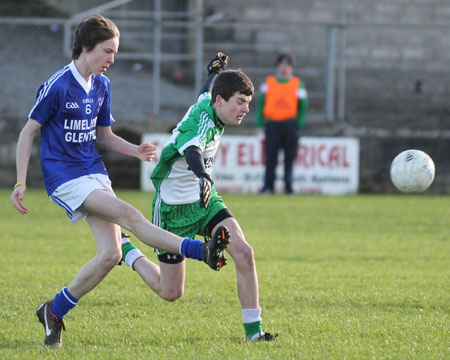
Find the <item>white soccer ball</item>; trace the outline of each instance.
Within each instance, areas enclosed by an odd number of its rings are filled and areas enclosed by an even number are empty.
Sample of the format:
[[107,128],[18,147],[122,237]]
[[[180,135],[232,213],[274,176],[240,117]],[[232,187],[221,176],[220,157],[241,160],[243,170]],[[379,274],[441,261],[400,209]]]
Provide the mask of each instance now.
[[433,181],[435,176],[435,166],[431,157],[421,150],[410,149],[402,152],[395,157],[391,165],[390,172],[391,181],[398,190],[405,193],[420,193],[429,188]]

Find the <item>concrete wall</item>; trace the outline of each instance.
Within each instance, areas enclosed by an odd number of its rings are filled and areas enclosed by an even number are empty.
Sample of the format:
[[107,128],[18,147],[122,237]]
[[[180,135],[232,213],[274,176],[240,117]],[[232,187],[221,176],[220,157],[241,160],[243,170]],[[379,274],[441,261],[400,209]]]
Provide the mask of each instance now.
[[[326,25],[339,22],[339,0],[286,1],[250,0],[245,2],[233,0],[227,2],[213,0],[205,2],[205,15],[223,12],[223,21],[239,23],[257,23],[262,25],[257,28],[246,30],[236,26],[225,30],[216,29],[205,31],[205,38],[210,47],[204,52],[207,57],[216,43],[232,55],[233,62],[250,73],[257,87],[265,75],[260,69],[272,69],[274,58],[279,50],[292,51],[298,64],[296,69],[306,84],[311,96],[311,108],[304,134],[312,136],[358,136],[361,140],[361,190],[379,192],[394,190],[388,179],[388,167],[395,154],[408,148],[419,148],[429,153],[436,162],[437,178],[429,192],[450,192],[450,177],[447,156],[450,150],[450,113],[448,103],[450,88],[447,80],[450,60],[450,6],[447,0],[383,0],[375,2],[368,0],[347,0],[346,61],[346,106],[345,121],[331,124],[310,120],[323,115],[325,82],[324,70],[326,66]],[[38,86],[56,70],[70,61],[62,52],[62,28],[0,25],[0,77],[5,85],[0,88],[0,157],[1,163],[0,186],[11,186],[15,181],[15,144],[19,132],[33,103]],[[150,63],[143,63],[143,71],[133,71],[134,61],[120,60],[107,73],[113,84],[113,112],[118,121],[115,129],[131,140],[138,142],[140,133],[166,131],[178,121],[195,97],[195,89],[163,79],[160,97],[171,104],[162,106],[164,115],[157,119],[151,116],[152,73]],[[105,154],[115,186],[138,187],[139,162],[117,155]],[[31,186],[42,186],[42,181],[38,160],[39,144],[36,140],[31,161],[28,181]],[[47,0],[61,5],[64,11],[77,12],[104,2]],[[256,102],[252,102],[251,112],[241,129],[227,129],[228,133],[253,134],[253,118]],[[151,1],[135,1],[133,5],[151,10]],[[245,44],[261,44],[260,50],[245,50]],[[388,24],[393,26],[367,26],[370,24]],[[290,23],[298,24],[292,29],[285,27]],[[171,1],[172,7],[177,8],[177,1]],[[278,29],[270,24],[282,24]]]

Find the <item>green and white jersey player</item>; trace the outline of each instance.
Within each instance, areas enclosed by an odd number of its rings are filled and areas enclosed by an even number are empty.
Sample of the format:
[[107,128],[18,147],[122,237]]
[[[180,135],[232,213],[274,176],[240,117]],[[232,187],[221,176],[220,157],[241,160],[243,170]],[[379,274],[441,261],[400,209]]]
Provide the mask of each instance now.
[[218,149],[221,137],[224,131],[224,125],[217,117],[214,109],[211,103],[211,97],[210,93],[206,92],[199,96],[199,100],[195,105],[191,107],[182,120],[173,131],[170,139],[164,146],[160,159],[151,176],[152,181],[157,193],[166,204],[177,205],[181,204],[192,203],[199,200],[199,178],[190,168],[186,160],[185,152],[191,145],[200,148],[206,173],[211,177],[212,163]]
[[[243,119],[248,112],[254,89],[252,82],[241,70],[225,70],[229,58],[221,52],[208,63],[208,78],[201,90],[197,103],[192,106],[174,130],[170,139],[164,146],[160,159],[151,176],[156,192],[153,202],[153,223],[180,236],[203,235],[207,238],[231,237],[227,250],[236,265],[237,286],[246,338],[251,341],[270,341],[277,336],[262,332],[261,308],[259,304],[258,282],[253,250],[245,238],[242,229],[215,189],[211,177],[211,167],[226,125],[240,125]],[[183,296],[185,277],[185,259],[180,255],[158,251],[159,267],[144,256],[125,239],[122,247],[126,263],[135,270],[152,290],[165,300],[173,301]]]

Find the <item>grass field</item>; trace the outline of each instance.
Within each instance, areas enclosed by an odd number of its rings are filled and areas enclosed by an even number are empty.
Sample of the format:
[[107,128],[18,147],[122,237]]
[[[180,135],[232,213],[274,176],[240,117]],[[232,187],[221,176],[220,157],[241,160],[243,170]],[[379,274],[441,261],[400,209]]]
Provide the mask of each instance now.
[[[26,201],[31,213],[25,216],[18,215],[9,200],[10,189],[2,189],[0,193],[2,200],[1,214],[0,317],[0,359],[313,359],[450,359],[450,196],[365,195],[341,197],[311,196],[254,196],[224,195],[225,200],[241,224],[248,240],[254,247],[260,283],[260,296],[265,330],[280,333],[275,343],[245,343],[236,291],[234,267],[232,262],[218,274],[199,262],[188,262],[185,296],[174,303],[164,302],[148,289],[136,274],[125,266],[117,267],[102,284],[81,300],[77,308],[67,315],[62,349],[49,349],[41,345],[45,333],[34,314],[39,303],[55,295],[63,285],[68,285],[82,265],[95,254],[95,247],[86,222],[71,225],[61,210],[49,201],[43,190],[28,191]],[[119,196],[135,205],[150,217],[152,195],[133,191],[118,191]],[[151,249],[135,242],[152,259],[156,258]]]

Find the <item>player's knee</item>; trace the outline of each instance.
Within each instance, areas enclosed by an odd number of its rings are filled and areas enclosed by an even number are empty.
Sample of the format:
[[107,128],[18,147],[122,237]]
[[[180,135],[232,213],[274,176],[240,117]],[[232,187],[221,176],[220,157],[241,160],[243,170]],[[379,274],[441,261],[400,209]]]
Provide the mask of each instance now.
[[248,244],[247,243],[245,247],[244,245],[242,252],[244,257],[244,261],[248,264],[253,266],[254,262],[254,255],[253,248]]
[[254,254],[253,249],[247,242],[243,241],[237,244],[235,252],[234,260],[238,262],[253,266],[254,262]]
[[183,289],[171,289],[169,290],[165,290],[160,292],[159,295],[161,298],[169,302],[173,302],[177,300],[182,297],[184,293]]
[[98,254],[98,258],[101,264],[104,269],[111,269],[118,264],[121,259],[122,255],[120,247],[119,249],[115,249],[105,250],[101,252]]

